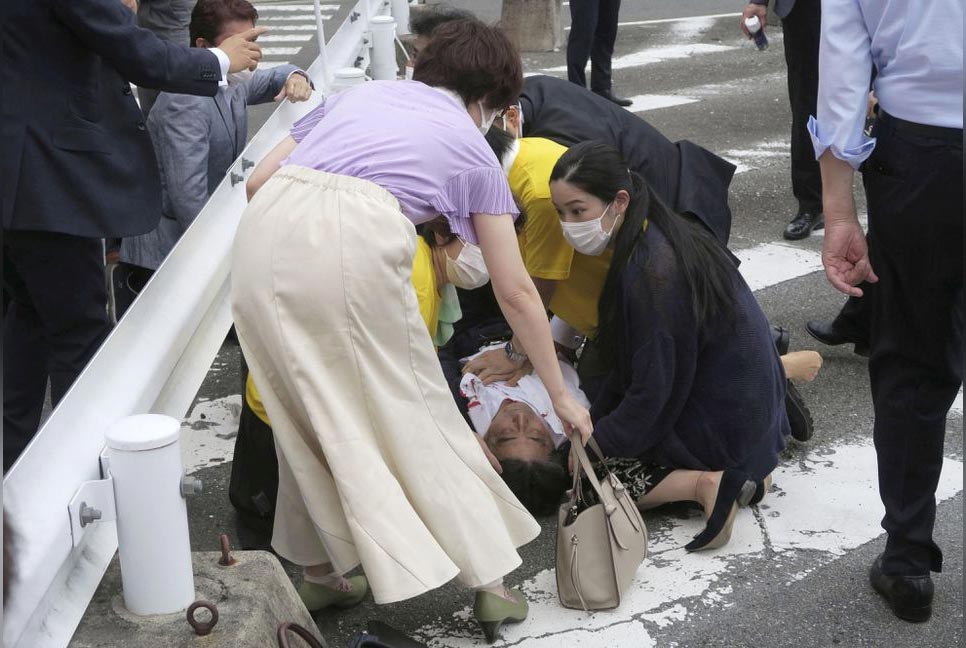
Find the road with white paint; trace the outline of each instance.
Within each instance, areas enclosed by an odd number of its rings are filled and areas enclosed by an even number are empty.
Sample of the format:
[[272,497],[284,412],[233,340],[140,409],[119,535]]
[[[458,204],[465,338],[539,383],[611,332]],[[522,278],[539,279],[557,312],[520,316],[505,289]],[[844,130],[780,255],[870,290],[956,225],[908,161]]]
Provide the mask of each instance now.
[[[792,329],[792,349],[817,349],[826,360],[817,381],[800,387],[815,417],[816,435],[808,444],[791,443],[775,475],[775,486],[760,506],[740,511],[731,543],[720,551],[688,555],[682,547],[703,525],[699,512],[688,506],[672,506],[645,514],[651,536],[650,553],[619,609],[590,615],[562,608],[556,599],[553,571],[554,522],[544,519],[542,536],[520,551],[525,563],[508,581],[523,588],[532,603],[528,621],[505,630],[501,645],[531,648],[752,646],[760,648],[828,646],[956,646],[962,641],[963,469],[962,392],[950,412],[943,474],[938,493],[937,539],[946,552],[946,572],[935,576],[937,598],[933,621],[918,627],[897,621],[867,585],[867,566],[883,546],[866,362],[845,347],[823,348],[804,333],[806,318],[831,318],[844,300],[829,287],[820,268],[821,235],[793,244],[780,237],[795,208],[788,181],[789,116],[780,29],[770,29],[771,49],[759,54],[738,32],[736,15],[742,3],[690,0],[665,3],[625,0],[615,59],[615,92],[635,99],[632,109],[673,139],[689,139],[716,152],[739,166],[730,192],[734,220],[731,247],[742,262],[740,269],[772,322]],[[218,532],[233,532],[233,515],[226,499],[227,477],[240,404],[237,347],[226,344],[184,425],[185,458],[188,469],[206,479],[206,496],[190,503],[193,548],[213,548]],[[377,608],[370,599],[352,611],[320,614],[317,619],[331,645],[341,646],[370,619],[380,618],[439,648],[485,646],[470,617],[471,594],[452,584],[414,600]],[[273,31],[271,58],[300,62],[311,50],[301,50],[299,20],[312,13],[297,3],[285,10],[273,2],[271,11],[262,8],[262,24],[291,26]],[[565,75],[563,52],[524,55],[527,72]],[[454,3],[476,9],[488,20],[498,17],[500,3],[493,0]]]

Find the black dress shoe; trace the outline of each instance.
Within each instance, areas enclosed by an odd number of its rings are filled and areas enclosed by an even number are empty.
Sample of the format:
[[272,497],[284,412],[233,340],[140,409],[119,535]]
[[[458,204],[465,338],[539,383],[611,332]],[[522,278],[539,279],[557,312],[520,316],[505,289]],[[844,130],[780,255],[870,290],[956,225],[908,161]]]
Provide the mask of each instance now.
[[790,344],[790,334],[787,328],[776,326],[771,326],[772,338],[778,352],[779,356],[786,355],[788,352]]
[[876,591],[886,599],[895,615],[901,619],[915,623],[927,621],[931,615],[931,608],[934,592],[934,586],[931,578],[928,574],[920,576],[894,576],[883,573],[881,566],[882,556],[880,555],[871,566],[869,575],[871,584]]
[[788,240],[798,240],[806,238],[810,235],[813,230],[822,229],[824,226],[824,217],[822,212],[811,212],[803,211],[796,216],[786,227],[783,233],[783,237]]
[[845,332],[837,328],[831,323],[814,320],[808,320],[805,325],[805,329],[813,338],[822,343],[830,346],[834,346],[849,343],[854,344],[854,352],[858,355],[865,357],[869,357],[869,344],[867,340],[863,340],[856,336]]
[[628,107],[632,105],[632,101],[628,99],[615,96],[609,89],[605,91],[595,91],[595,93],[604,98],[620,106],[624,107]]
[[791,436],[799,442],[803,442],[807,441],[812,437],[814,428],[812,416],[809,410],[806,406],[800,393],[791,381],[787,381],[785,405],[788,419],[790,424]]

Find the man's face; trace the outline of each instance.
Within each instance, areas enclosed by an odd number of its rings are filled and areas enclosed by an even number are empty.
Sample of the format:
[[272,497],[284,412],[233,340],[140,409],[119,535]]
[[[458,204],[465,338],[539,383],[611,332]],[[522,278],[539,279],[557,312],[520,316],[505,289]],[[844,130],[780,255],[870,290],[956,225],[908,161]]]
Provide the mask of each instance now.
[[485,436],[485,443],[499,460],[516,459],[523,461],[546,461],[554,449],[554,445],[548,424],[525,403],[505,400],[496,414]]

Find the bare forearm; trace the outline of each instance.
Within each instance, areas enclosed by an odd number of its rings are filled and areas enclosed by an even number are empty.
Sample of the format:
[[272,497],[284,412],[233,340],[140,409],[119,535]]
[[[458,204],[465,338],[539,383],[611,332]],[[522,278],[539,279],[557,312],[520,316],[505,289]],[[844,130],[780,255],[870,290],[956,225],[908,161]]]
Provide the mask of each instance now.
[[514,332],[515,347],[519,344],[520,350],[525,350],[531,364],[552,397],[565,390],[553,343],[548,319],[535,287],[530,294],[517,292],[503,297],[499,292],[495,291],[503,313]]
[[497,300],[521,347],[525,350],[536,372],[553,399],[566,392],[559,366],[557,362],[546,312],[537,290],[525,269],[519,250],[511,218],[507,214],[502,216],[480,214],[472,216]]
[[850,164],[835,157],[828,149],[819,160],[822,178],[823,192],[823,208],[826,224],[833,226],[847,222],[857,221],[853,192],[853,185],[854,171]]

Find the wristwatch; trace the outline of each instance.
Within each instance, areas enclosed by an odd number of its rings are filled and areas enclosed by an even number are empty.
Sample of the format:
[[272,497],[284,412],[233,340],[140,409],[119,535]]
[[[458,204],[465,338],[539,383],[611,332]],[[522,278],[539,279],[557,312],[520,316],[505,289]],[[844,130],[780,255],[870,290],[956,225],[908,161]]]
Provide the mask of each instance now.
[[512,339],[506,343],[504,348],[507,358],[516,363],[519,364],[527,360],[529,358],[526,354],[515,351],[512,343]]

